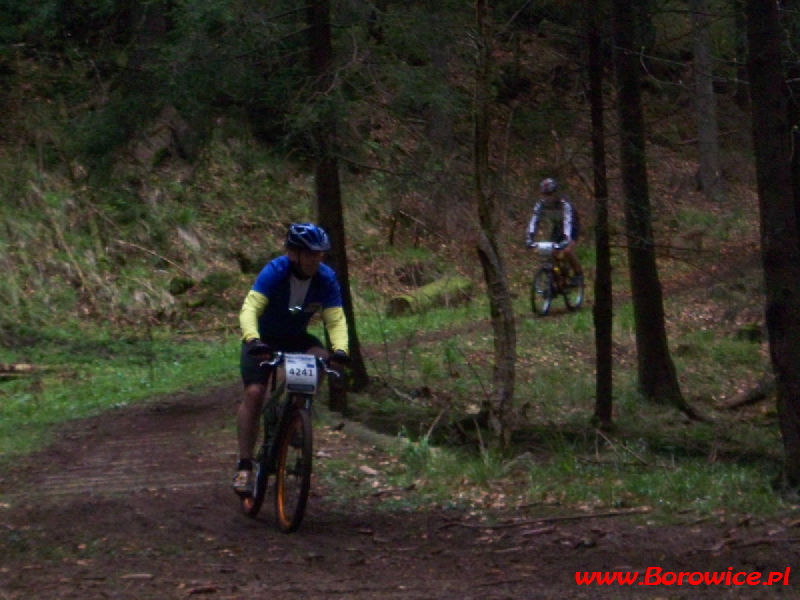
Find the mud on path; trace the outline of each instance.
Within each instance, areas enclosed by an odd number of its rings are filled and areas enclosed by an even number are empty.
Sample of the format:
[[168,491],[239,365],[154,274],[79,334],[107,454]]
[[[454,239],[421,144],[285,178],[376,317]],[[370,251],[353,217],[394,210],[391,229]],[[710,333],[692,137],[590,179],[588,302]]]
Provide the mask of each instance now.
[[[348,424],[340,432],[319,423],[315,431],[315,479],[306,518],[299,532],[286,536],[273,527],[271,506],[265,506],[258,520],[242,517],[229,485],[234,458],[233,413],[239,386],[230,385],[196,396],[187,396],[116,411],[66,425],[51,448],[0,474],[0,600],[189,598],[426,599],[800,597],[800,532],[795,521],[763,522],[688,521],[683,526],[654,526],[640,516],[558,519],[529,507],[526,511],[476,515],[432,507],[426,511],[390,511],[380,505],[382,495],[365,493],[361,500],[349,504],[333,501],[325,486],[325,472],[338,460],[354,457],[379,470],[383,452],[352,433]],[[650,566],[669,571],[784,571],[791,566],[789,584],[767,587],[738,586],[577,586],[574,572],[600,570],[640,571],[640,581]]]

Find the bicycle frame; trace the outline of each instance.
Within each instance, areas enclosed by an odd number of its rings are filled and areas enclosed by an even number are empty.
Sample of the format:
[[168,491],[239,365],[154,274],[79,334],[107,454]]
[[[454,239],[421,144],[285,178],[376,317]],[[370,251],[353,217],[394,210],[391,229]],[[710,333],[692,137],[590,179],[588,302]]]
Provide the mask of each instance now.
[[[272,359],[261,363],[271,369],[269,392],[262,408],[262,419],[264,430],[264,442],[261,448],[269,473],[274,472],[274,462],[278,437],[277,433],[284,428],[292,410],[303,410],[311,412],[314,396],[318,388],[317,366],[328,372],[321,359],[313,355],[277,352]],[[284,378],[278,386],[278,369],[284,365]],[[293,404],[299,398],[303,400],[301,405]],[[283,402],[278,401],[283,396]]]
[[[287,399],[280,408],[279,420],[289,407],[291,398],[299,396],[303,398],[303,405],[294,408],[310,411],[314,397],[318,391],[319,381],[319,368],[325,373],[338,377],[339,372],[329,368],[325,360],[314,355],[301,353],[291,353],[277,352],[272,359],[261,364],[272,368],[272,373],[270,377],[270,389],[269,400],[275,400],[285,394]],[[278,369],[280,365],[284,367],[285,378],[281,383],[279,390],[277,383]],[[267,410],[269,402],[265,402],[262,412]]]
[[544,258],[539,268],[552,272],[556,276],[553,280],[554,285],[553,296],[561,293],[564,286],[564,278],[563,276],[566,272],[568,266],[563,252],[562,252],[564,245],[554,242],[538,242],[533,245]]
[[[329,368],[325,360],[313,355],[277,352],[269,361],[263,361],[261,365],[271,368],[268,397],[262,409],[263,433],[263,442],[257,455],[255,488],[252,496],[242,498],[242,508],[246,515],[256,517],[266,496],[268,477],[276,473],[275,499],[277,524],[285,532],[294,531],[299,526],[303,516],[310,485],[312,444],[311,411],[314,396],[318,390],[319,370],[339,377],[338,372]],[[278,384],[279,369],[282,365],[284,377]],[[291,453],[291,460],[291,464],[287,458]],[[300,441],[297,447],[295,437]],[[284,400],[279,402],[282,395]]]
[[565,245],[554,242],[536,242],[529,246],[536,249],[543,259],[539,269],[535,272],[531,286],[531,305],[533,312],[543,316],[548,313],[553,299],[559,295],[563,296],[569,310],[577,310],[583,302],[583,283],[573,284],[568,279],[570,267],[562,251]]

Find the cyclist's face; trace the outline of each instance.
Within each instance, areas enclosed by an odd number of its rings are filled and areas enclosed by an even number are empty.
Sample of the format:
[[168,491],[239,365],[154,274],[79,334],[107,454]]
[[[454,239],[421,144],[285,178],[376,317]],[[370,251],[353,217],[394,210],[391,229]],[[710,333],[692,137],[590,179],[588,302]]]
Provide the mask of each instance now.
[[295,263],[302,274],[307,277],[313,276],[317,271],[324,257],[324,253],[301,249],[289,249],[288,254],[291,261]]

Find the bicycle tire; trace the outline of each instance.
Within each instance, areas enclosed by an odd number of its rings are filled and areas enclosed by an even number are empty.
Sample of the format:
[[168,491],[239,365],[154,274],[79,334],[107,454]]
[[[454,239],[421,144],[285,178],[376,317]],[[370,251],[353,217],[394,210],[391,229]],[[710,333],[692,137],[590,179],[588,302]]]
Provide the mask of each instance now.
[[532,312],[540,316],[544,316],[548,314],[553,298],[553,289],[554,285],[553,278],[553,273],[546,269],[542,268],[537,271],[532,280],[531,287],[531,308]]
[[573,311],[577,310],[581,307],[584,298],[585,290],[583,280],[578,285],[569,283],[563,291],[563,295],[566,306],[568,310]]
[[310,488],[312,463],[312,429],[310,415],[307,410],[295,409],[288,418],[285,426],[280,433],[276,462],[275,513],[277,524],[280,530],[287,533],[295,531],[299,527],[304,515]]

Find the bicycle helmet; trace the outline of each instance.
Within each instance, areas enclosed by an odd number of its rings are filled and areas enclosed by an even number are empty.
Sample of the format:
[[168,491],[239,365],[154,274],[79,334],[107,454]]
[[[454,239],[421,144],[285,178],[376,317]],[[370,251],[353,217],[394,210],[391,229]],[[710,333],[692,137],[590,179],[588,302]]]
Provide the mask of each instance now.
[[322,228],[310,223],[295,223],[290,226],[287,233],[286,244],[286,248],[303,249],[319,252],[328,252],[330,249],[330,241],[328,235]]
[[557,182],[551,178],[547,178],[542,180],[540,184],[540,192],[544,194],[549,193],[555,192],[557,190],[558,186]]

